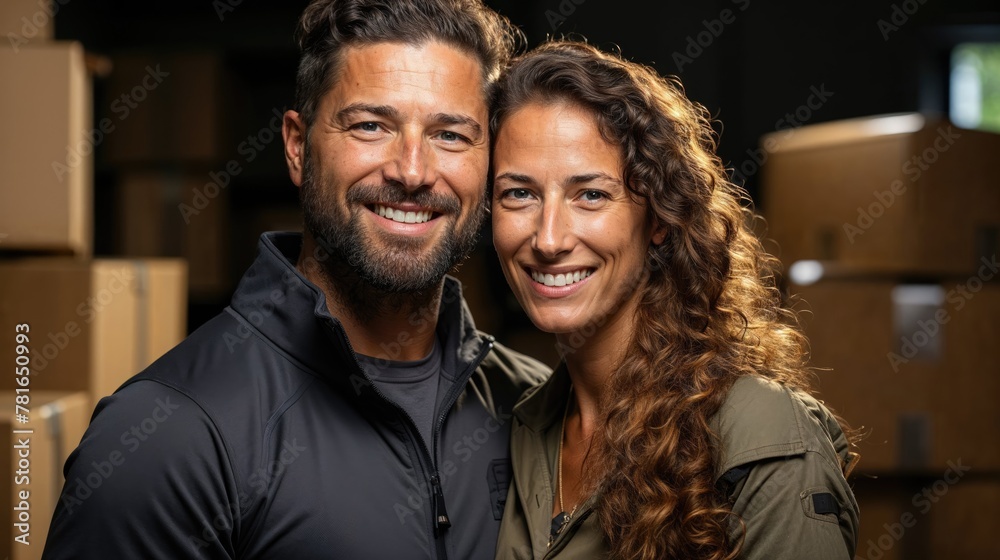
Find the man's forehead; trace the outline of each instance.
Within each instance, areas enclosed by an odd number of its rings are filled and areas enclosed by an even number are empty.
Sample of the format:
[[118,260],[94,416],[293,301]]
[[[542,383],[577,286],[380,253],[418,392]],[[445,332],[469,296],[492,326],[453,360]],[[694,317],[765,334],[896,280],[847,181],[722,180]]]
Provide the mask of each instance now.
[[476,57],[454,46],[434,40],[417,44],[384,42],[367,45],[350,46],[341,53],[334,85],[340,84],[350,87],[400,87],[408,85],[420,87],[435,87],[441,90],[456,89],[482,91],[482,99],[485,103],[484,67]]

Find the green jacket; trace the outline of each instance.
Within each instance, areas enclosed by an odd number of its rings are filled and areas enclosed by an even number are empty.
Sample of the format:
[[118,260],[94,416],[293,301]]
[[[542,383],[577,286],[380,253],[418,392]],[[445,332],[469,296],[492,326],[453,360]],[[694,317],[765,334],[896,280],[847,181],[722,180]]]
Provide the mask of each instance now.
[[[856,546],[859,515],[857,503],[842,471],[854,455],[849,453],[847,439],[831,413],[813,397],[759,377],[743,377],[734,384],[718,414],[712,420],[712,427],[722,439],[715,476],[719,486],[730,498],[733,511],[741,517],[747,529],[741,558],[745,560],[777,560],[781,559],[842,560],[853,558]],[[570,379],[563,365],[544,383],[528,390],[514,409],[511,449],[514,477],[507,499],[498,542],[497,560],[554,559],[606,559],[608,550],[593,509],[597,498],[592,498],[580,506],[570,525],[557,538],[550,550],[547,546],[553,508],[555,460]],[[741,528],[734,523],[729,538],[738,539]]]

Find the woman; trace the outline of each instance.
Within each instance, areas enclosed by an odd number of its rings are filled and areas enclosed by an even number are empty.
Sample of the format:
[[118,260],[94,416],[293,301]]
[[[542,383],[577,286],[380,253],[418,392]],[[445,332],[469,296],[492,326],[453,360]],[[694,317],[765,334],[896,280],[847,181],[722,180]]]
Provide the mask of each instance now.
[[564,361],[548,382],[527,392],[515,410],[512,438],[514,477],[498,544],[498,558],[724,559],[853,558],[859,510],[844,475],[855,456],[836,417],[808,394],[804,339],[789,312],[782,309],[771,271],[775,264],[746,225],[743,190],[730,183],[717,155],[705,109],[687,100],[679,84],[661,78],[651,70],[579,43],[553,42],[517,60],[503,78],[492,127],[495,138],[492,195],[494,242],[508,282],[535,325],[557,336]]

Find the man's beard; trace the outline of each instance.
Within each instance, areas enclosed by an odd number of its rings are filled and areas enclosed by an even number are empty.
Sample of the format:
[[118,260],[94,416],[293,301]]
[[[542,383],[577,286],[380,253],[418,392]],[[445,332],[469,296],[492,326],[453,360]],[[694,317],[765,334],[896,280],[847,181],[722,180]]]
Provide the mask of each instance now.
[[[346,212],[337,202],[334,195],[318,184],[311,158],[306,157],[300,195],[306,229],[330,255],[323,267],[326,280],[341,290],[343,298],[369,301],[344,301],[349,305],[375,304],[373,292],[397,296],[413,295],[419,298],[438,288],[445,274],[471,252],[479,238],[481,225],[485,217],[485,191],[464,224],[460,223],[461,204],[458,198],[424,190],[409,192],[400,185],[391,183],[382,185],[360,184],[350,187],[345,196]],[[376,231],[364,224],[363,216],[373,204],[396,206],[409,202],[442,215],[441,219],[452,219],[431,247],[422,239]]]

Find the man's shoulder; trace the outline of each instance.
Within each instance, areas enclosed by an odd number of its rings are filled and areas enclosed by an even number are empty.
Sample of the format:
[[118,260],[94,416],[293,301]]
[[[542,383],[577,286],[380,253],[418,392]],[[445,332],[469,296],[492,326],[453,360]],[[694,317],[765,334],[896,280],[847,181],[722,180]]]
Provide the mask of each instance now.
[[[229,419],[241,419],[249,415],[268,414],[268,409],[277,409],[285,401],[315,379],[314,375],[292,357],[284,354],[226,310],[210,320],[144,370],[126,381],[118,391],[140,382],[149,381],[169,388],[189,398],[210,416],[224,423]],[[260,410],[249,411],[249,406]]]

